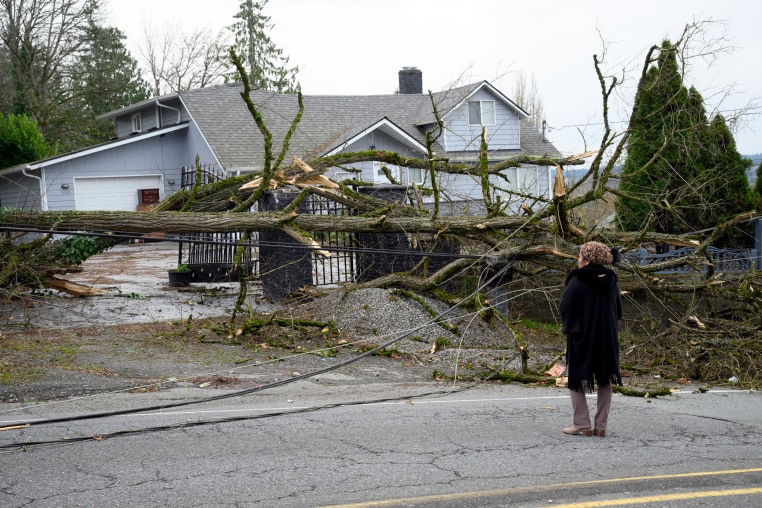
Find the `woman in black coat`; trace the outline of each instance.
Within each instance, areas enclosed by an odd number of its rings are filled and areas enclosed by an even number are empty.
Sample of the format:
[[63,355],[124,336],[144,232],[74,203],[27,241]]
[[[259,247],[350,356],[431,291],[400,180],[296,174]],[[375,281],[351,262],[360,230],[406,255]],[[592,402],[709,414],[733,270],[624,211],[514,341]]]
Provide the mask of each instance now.
[[[573,425],[562,430],[568,434],[605,437],[612,392],[612,383],[622,385],[619,364],[618,320],[622,318],[622,306],[618,278],[609,266],[619,260],[618,251],[598,242],[586,242],[580,249],[577,269],[572,270],[566,278],[565,288],[560,305],[563,330],[567,337],[566,357],[568,382],[573,410]],[[597,384],[597,404],[593,427],[591,423],[585,392],[592,393]]]

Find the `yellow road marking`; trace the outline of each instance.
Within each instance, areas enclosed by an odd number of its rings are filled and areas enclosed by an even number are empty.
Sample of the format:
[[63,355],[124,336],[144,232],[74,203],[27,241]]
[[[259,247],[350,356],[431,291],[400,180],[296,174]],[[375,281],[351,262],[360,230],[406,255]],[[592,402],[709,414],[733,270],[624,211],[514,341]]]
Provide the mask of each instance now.
[[590,508],[614,506],[638,504],[678,500],[695,499],[710,497],[723,497],[739,495],[759,494],[762,493],[762,487],[758,488],[736,489],[690,492],[682,493],[637,497],[614,499],[558,505],[548,505],[554,508]]
[[[674,479],[696,477],[724,475],[756,473],[762,472],[762,468],[748,468],[744,469],[708,471],[660,475],[628,477],[564,483],[493,490],[456,493],[381,500],[328,506],[324,508],[364,508],[392,506],[408,503],[423,503],[485,497],[503,496],[511,494],[545,491],[555,489],[590,486],[605,484],[653,480]],[[586,506],[611,506],[613,501],[606,501],[601,504],[562,505],[564,506],[579,508]],[[749,494],[762,492],[762,488],[758,489],[748,489],[756,492],[747,492]],[[743,489],[736,489],[723,492],[733,492]],[[739,494],[715,494],[719,495],[741,495]],[[561,505],[556,505],[552,508],[560,508]]]

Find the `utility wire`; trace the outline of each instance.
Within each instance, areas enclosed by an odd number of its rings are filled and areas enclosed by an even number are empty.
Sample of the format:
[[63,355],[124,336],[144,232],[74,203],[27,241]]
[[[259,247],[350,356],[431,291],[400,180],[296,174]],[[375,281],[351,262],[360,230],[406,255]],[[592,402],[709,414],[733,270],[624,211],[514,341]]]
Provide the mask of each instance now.
[[[502,276],[511,266],[505,265],[478,287],[466,298],[444,310],[439,314],[417,328],[406,331],[391,340],[365,352],[330,366],[307,373],[260,386],[196,400],[150,406],[146,407],[86,414],[32,421],[20,421],[15,423],[13,427],[26,428],[50,424],[103,418],[107,417],[155,411],[198,404],[241,396],[292,383],[326,373],[351,364],[376,353],[402,340],[416,331],[436,323],[442,319],[448,313],[457,308],[495,280]],[[22,449],[33,445],[34,443],[27,442],[22,444],[16,443],[0,445],[0,450],[11,449]],[[135,433],[140,431],[122,431],[107,435],[99,435],[103,437]],[[177,428],[177,426],[165,426],[148,429],[142,431],[159,430],[165,430],[169,428]],[[60,440],[51,442],[40,442],[37,444],[45,444],[60,443]],[[87,438],[79,438],[74,441],[78,441],[95,438],[92,435]],[[244,419],[244,417],[237,417],[221,421],[231,421],[237,419]],[[178,427],[187,426],[183,424]]]
[[[34,426],[72,421],[76,421],[161,410],[192,405],[240,396],[292,383],[332,371],[358,361],[398,342],[416,331],[441,321],[444,316],[461,305],[496,280],[500,279],[511,268],[511,264],[504,264],[465,298],[444,310],[439,314],[417,328],[405,331],[395,338],[370,350],[336,364],[309,373],[278,381],[261,386],[197,400],[166,404],[126,410],[104,412],[98,413],[33,421],[23,421],[17,422],[14,428],[26,428]],[[12,443],[0,446],[0,450],[12,450],[25,449],[35,444],[40,445],[61,444],[65,442],[77,442],[114,436],[186,427],[188,423],[177,425],[114,432],[110,434],[82,437],[71,440],[41,441],[37,443],[28,442],[24,443]],[[221,420],[196,422],[195,426],[236,420],[260,418],[268,415],[259,415],[255,417],[237,417]],[[449,390],[443,393],[452,393],[475,387],[479,384],[487,381],[501,369],[498,369],[488,376],[469,387],[463,387],[459,390]],[[349,403],[338,403],[309,409],[312,410],[343,405],[349,405]],[[270,414],[274,416],[294,411]],[[409,399],[408,395],[396,400]],[[508,364],[512,359],[506,361],[503,366]],[[483,255],[476,258],[483,258],[487,256]]]

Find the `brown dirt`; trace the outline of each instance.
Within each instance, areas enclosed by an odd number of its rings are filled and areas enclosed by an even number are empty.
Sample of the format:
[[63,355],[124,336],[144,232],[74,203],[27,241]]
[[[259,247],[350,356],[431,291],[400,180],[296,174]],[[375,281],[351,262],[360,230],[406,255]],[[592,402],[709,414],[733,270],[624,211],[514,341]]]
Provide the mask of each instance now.
[[[327,332],[318,328],[271,326],[243,333],[240,328],[227,332],[228,320],[223,317],[216,320],[195,321],[191,320],[52,329],[18,326],[0,332],[0,402],[13,402],[50,400],[124,390],[136,393],[169,389],[180,386],[196,386],[241,389],[323,369],[352,358],[384,342],[385,338],[364,336],[361,330]],[[440,341],[437,351],[431,352],[435,341],[416,336],[335,371],[349,383],[406,382],[428,382],[447,379],[457,363],[460,379],[476,378],[487,370],[500,367],[510,355],[515,357],[515,348],[495,349],[472,343],[459,349],[452,339]],[[315,307],[301,308],[305,318],[314,319]],[[443,338],[447,334],[442,330],[433,332]]]
[[[5,328],[0,334],[0,402],[26,402],[62,399],[118,391],[141,393],[184,387],[245,389],[324,369],[352,359],[386,341],[386,337],[375,337],[360,325],[348,330],[346,325],[329,333],[317,327],[268,326],[242,333],[240,326],[229,332],[229,319],[222,318],[201,321],[183,320],[119,325],[48,329],[28,327]],[[416,383],[451,380],[456,371],[460,381],[476,380],[496,370],[518,373],[522,370],[515,341],[501,330],[488,326],[492,333],[462,334],[460,343],[441,329],[406,338],[382,351],[332,371],[332,384],[397,383]],[[554,327],[528,321],[512,323],[512,327],[529,347],[529,368],[540,374],[560,359],[564,347]],[[624,369],[625,384],[638,390],[692,383],[687,379],[678,379],[669,383],[666,379]],[[289,314],[295,319],[315,319],[322,306],[315,303],[299,307],[300,314]],[[409,302],[401,302],[397,305],[409,307]],[[374,323],[372,319],[362,319],[363,323]]]

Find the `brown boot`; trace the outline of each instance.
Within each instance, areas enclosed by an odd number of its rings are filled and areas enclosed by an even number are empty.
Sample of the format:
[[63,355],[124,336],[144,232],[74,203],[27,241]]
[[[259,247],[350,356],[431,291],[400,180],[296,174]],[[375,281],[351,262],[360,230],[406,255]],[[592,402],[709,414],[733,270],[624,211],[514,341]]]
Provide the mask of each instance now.
[[594,431],[591,429],[581,429],[573,426],[571,427],[561,429],[565,433],[571,435],[575,435],[592,436]]

